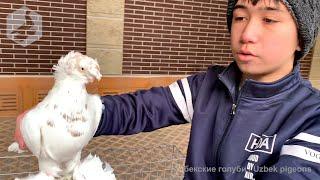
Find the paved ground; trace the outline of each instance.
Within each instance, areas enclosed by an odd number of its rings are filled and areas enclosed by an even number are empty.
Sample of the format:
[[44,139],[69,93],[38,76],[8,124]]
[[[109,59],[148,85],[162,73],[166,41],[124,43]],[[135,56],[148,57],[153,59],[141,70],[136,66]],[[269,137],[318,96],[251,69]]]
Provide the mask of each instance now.
[[[168,171],[171,176],[175,171],[175,166],[179,166],[180,169],[183,165],[183,159],[186,154],[190,130],[190,124],[187,124],[163,128],[152,132],[143,133],[127,136],[103,136],[94,138],[87,146],[84,155],[87,152],[95,152],[111,164],[114,168],[116,173],[121,174],[120,179],[142,179],[176,179],[174,178],[169,178]],[[6,176],[1,176],[1,174],[21,172],[23,168],[23,172],[27,171],[29,172],[36,171],[37,163],[34,158],[29,157],[30,153],[29,152],[25,153],[18,157],[17,154],[7,152],[7,147],[12,143],[15,123],[13,118],[8,118],[6,119],[0,119],[0,180],[5,179],[11,179]],[[134,165],[134,170],[128,164]],[[139,168],[137,170],[137,164],[139,164]],[[132,175],[138,171],[138,174]],[[138,162],[135,164],[132,162]],[[168,163],[172,163],[169,166]],[[159,169],[156,171],[153,169]],[[167,168],[162,167],[163,165]]]

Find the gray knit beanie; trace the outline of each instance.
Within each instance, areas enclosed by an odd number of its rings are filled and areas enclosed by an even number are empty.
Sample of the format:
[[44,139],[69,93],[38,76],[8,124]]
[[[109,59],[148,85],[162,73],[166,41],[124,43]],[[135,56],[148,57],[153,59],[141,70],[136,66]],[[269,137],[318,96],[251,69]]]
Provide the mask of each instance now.
[[[295,60],[299,60],[303,58],[310,50],[313,46],[317,37],[320,26],[320,0],[280,0],[285,4],[292,15],[296,22],[298,27],[299,39],[301,50],[296,52],[295,56]],[[227,23],[229,31],[231,31],[231,26],[233,13],[233,9],[238,0],[228,0],[227,15]]]

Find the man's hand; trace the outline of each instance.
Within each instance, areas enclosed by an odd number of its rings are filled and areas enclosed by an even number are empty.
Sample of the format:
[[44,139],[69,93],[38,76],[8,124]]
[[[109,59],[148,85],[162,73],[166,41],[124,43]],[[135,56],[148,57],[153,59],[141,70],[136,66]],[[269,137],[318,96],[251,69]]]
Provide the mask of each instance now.
[[26,146],[21,133],[20,126],[21,128],[21,123],[23,119],[23,118],[25,115],[29,110],[28,110],[26,111],[25,111],[16,118],[16,127],[14,137],[15,141],[19,144],[19,147],[21,150],[26,149]]

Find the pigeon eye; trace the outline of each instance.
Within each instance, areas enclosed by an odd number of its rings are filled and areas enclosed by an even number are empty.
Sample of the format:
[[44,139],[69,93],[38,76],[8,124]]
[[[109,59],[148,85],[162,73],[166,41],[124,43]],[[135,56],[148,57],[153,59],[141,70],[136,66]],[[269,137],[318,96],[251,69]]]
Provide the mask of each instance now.
[[82,66],[81,70],[83,71],[84,69]]

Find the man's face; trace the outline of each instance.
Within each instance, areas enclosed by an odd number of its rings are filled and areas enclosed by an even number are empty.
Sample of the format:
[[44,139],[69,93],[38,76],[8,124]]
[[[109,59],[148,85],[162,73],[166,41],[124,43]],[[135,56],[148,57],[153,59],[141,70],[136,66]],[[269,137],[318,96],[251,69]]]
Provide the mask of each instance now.
[[231,31],[231,40],[232,52],[238,66],[243,73],[244,77],[256,80],[262,82],[270,82],[278,80],[288,74],[292,71],[295,50],[299,50],[297,27],[293,18],[285,6],[282,2],[277,3],[272,0],[260,0],[256,5],[252,5],[250,1],[246,0],[239,0],[236,5],[234,10]]

